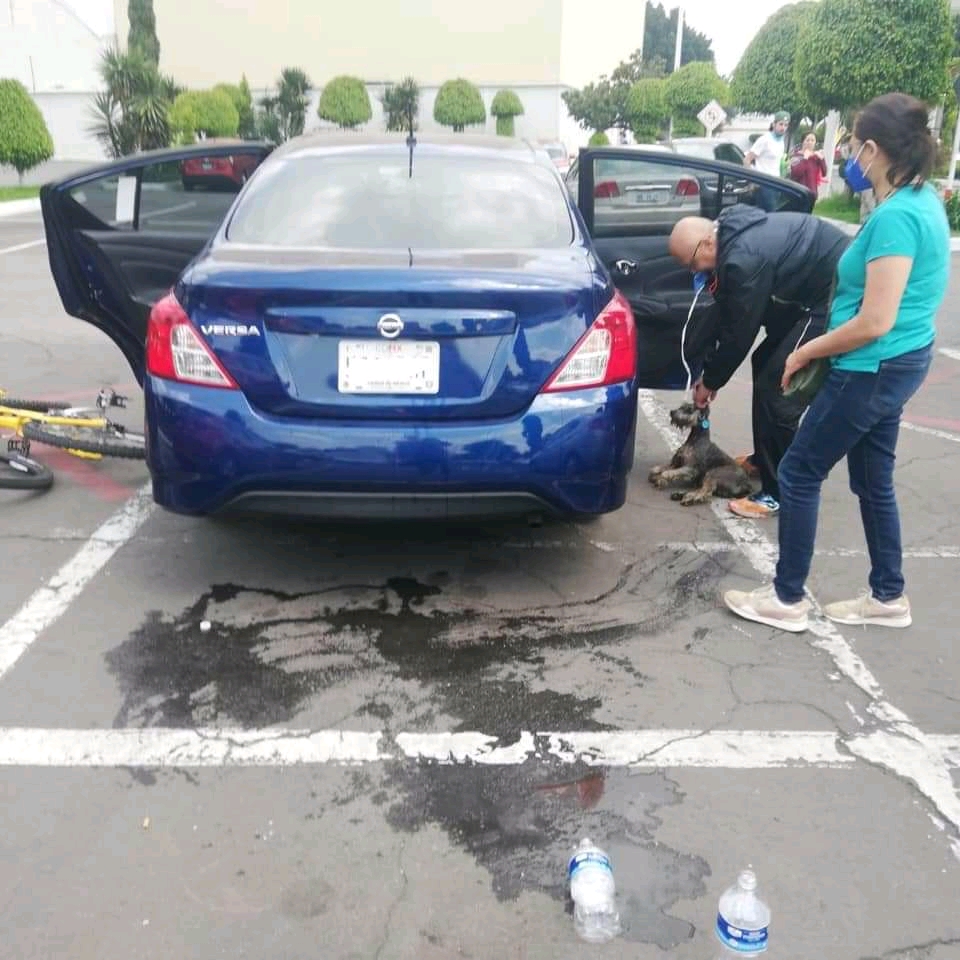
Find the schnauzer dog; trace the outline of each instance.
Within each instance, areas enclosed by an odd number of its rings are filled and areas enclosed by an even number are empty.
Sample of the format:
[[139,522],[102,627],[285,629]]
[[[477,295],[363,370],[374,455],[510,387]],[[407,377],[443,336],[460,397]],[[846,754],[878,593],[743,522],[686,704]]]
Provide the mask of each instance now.
[[670,498],[687,506],[708,502],[712,496],[735,498],[746,496],[754,492],[754,486],[745,471],[710,439],[709,408],[698,408],[688,401],[670,412],[671,423],[680,428],[691,428],[685,442],[677,449],[669,463],[652,469],[647,479],[660,490],[675,485],[690,488],[686,493],[677,490]]

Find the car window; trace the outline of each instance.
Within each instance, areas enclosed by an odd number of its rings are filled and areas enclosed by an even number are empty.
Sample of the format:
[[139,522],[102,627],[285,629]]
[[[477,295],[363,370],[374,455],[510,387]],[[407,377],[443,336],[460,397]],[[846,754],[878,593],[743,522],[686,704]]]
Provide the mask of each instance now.
[[716,159],[723,161],[742,165],[745,155],[735,144],[727,143],[722,143],[717,145],[715,152]]
[[553,159],[561,159],[565,158],[566,154],[563,148],[555,145],[547,145],[545,148],[549,156]]
[[568,246],[573,240],[573,226],[564,192],[552,169],[496,154],[434,152],[422,146],[414,156],[412,177],[407,150],[393,148],[353,150],[332,154],[303,154],[281,159],[266,168],[233,214],[226,234],[230,241],[248,244],[351,249],[507,249]]
[[139,189],[136,171],[121,175],[112,175],[72,188],[70,196],[107,227],[124,230],[134,229],[178,233],[198,233],[209,235],[219,226],[241,187],[262,161],[261,153],[238,150],[235,154],[224,156],[197,155],[181,161],[160,162],[141,167]]
[[681,218],[693,215],[714,219],[722,209],[740,203],[756,205],[769,210],[799,208],[792,195],[773,186],[760,186],[746,176],[728,175],[691,165],[661,163],[642,158],[626,157],[595,157],[592,161],[594,169],[593,210],[593,233],[594,237],[667,235]]

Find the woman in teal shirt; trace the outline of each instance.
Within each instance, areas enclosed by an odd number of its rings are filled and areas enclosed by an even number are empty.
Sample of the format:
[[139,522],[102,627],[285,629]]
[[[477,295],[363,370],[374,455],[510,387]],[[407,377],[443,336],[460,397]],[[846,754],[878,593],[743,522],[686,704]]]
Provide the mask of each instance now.
[[839,262],[828,330],[799,348],[786,361],[783,385],[813,360],[829,357],[831,368],[780,465],[779,556],[774,583],[750,592],[728,591],[723,595],[727,607],[743,618],[797,633],[807,628],[809,605],[803,593],[814,550],[821,485],[837,461],[847,457],[851,490],[858,496],[871,565],[870,591],[858,598],[825,605],[824,614],[838,623],[908,627],[912,621],[909,601],[904,591],[900,523],[893,482],[896,445],[903,407],[923,383],[931,364],[936,313],[946,294],[950,262],[950,232],[943,203],[928,181],[937,154],[925,105],[911,96],[895,93],[876,98],[862,110],[856,121],[846,173],[853,190],[874,189],[877,205]]

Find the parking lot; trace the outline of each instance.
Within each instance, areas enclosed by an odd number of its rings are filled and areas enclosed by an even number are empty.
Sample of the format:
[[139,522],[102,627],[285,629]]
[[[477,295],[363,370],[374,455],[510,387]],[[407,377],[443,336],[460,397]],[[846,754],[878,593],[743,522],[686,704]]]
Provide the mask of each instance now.
[[[643,394],[631,493],[624,509],[591,524],[335,527],[271,519],[192,520],[153,509],[143,463],[83,461],[37,445],[33,452],[58,475],[52,491],[40,496],[0,492],[2,563],[0,586],[0,957],[259,958],[576,958],[599,952],[577,941],[565,899],[565,862],[578,839],[588,835],[611,853],[624,925],[623,937],[598,951],[612,958],[709,958],[718,896],[749,862],[773,911],[771,954],[781,958],[948,960],[960,957],[960,663],[955,648],[956,575],[960,573],[960,279],[954,275],[932,373],[903,423],[897,477],[914,625],[909,631],[835,627],[820,619],[806,635],[792,636],[736,621],[718,606],[719,589],[766,581],[776,557],[776,527],[733,518],[722,503],[685,509],[645,481],[678,441],[666,414],[680,394]],[[142,417],[137,387],[119,350],[99,331],[64,315],[49,273],[39,214],[0,218],[0,387],[20,396],[89,401],[103,385],[131,394],[130,424]],[[841,466],[826,486],[811,590],[821,602],[854,595],[866,585],[867,562],[857,506]],[[748,448],[750,382],[745,366],[712,409],[715,439],[732,454]]]

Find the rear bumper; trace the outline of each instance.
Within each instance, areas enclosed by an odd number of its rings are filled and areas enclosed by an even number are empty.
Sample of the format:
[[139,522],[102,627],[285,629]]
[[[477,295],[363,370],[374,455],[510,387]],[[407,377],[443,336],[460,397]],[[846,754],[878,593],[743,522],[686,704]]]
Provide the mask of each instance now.
[[266,416],[254,410],[240,392],[189,386],[148,377],[145,382],[148,455],[155,501],[174,512],[199,515],[225,511],[275,512],[341,519],[450,519],[512,514],[603,514],[623,505],[634,450],[637,398],[632,384],[537,397],[529,408],[512,420],[472,423],[299,420]]

